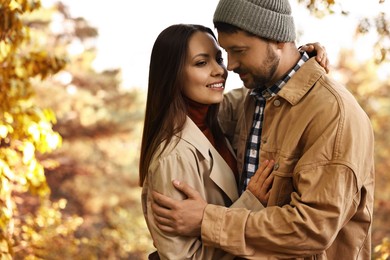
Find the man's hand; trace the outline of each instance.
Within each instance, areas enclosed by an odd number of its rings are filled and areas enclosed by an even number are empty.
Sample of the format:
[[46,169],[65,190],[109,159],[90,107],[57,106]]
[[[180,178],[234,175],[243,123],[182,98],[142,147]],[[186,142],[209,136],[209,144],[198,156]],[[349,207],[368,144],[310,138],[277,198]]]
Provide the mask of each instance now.
[[273,160],[269,161],[267,160],[262,163],[258,169],[255,174],[250,180],[248,184],[247,189],[254,195],[258,198],[258,199],[263,205],[265,208],[267,205],[274,177],[272,173],[274,162]]
[[309,56],[312,57],[315,55],[317,62],[325,69],[328,74],[329,72],[329,66],[330,66],[325,47],[320,44],[321,43],[316,42],[314,43],[308,43],[300,47],[300,50],[307,51],[305,52],[309,53]]
[[201,224],[204,210],[208,203],[202,198],[198,192],[188,185],[186,183],[175,180],[172,183],[176,189],[184,193],[188,198],[184,200],[176,200],[154,191],[152,193],[153,200],[152,205],[152,209],[154,213],[154,217],[156,224],[162,231],[176,235],[189,236],[201,236]]

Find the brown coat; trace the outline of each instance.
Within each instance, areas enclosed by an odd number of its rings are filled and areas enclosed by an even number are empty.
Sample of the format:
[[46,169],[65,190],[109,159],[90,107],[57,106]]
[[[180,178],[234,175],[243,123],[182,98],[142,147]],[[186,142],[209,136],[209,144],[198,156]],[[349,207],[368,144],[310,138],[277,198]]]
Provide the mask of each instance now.
[[[261,142],[260,162],[266,159],[275,159],[276,163],[274,169],[275,178],[267,208],[259,211],[240,209],[229,209],[219,206],[207,205],[202,222],[202,240],[205,245],[218,247],[231,253],[250,259],[358,259],[370,260],[371,255],[371,231],[373,212],[374,186],[374,160],[373,156],[374,140],[370,120],[351,94],[346,89],[330,79],[313,58],[302,66],[277,95],[267,100]],[[239,169],[242,170],[246,141],[250,130],[254,108],[254,102],[252,97],[247,96],[244,106],[239,114],[240,90],[236,90],[236,98],[230,96],[225,102],[225,112],[235,112],[221,116],[221,122],[237,153]]]

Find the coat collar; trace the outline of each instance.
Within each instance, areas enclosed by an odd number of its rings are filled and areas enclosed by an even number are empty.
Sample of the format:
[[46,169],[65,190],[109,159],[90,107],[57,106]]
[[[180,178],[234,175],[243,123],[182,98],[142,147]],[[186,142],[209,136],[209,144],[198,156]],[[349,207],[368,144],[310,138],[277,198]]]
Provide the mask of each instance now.
[[314,57],[303,64],[301,67],[287,83],[279,92],[278,95],[288,101],[292,105],[296,105],[325,73],[325,71],[315,59]]
[[217,186],[221,188],[226,195],[234,202],[238,199],[238,191],[235,179],[234,174],[226,162],[221,156],[218,152],[191,119],[187,115],[187,119],[184,126],[182,133],[181,138],[188,143],[196,148],[196,149],[206,160],[210,162],[211,168],[210,177]]

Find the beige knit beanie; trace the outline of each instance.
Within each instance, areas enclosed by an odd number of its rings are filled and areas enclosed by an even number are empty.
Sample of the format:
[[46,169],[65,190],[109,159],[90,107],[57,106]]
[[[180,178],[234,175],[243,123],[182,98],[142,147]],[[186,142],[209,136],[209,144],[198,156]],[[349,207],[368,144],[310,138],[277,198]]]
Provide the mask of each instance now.
[[291,7],[288,0],[220,0],[215,11],[213,21],[216,22],[224,22],[235,26],[243,30],[264,38],[282,42],[290,42],[295,41],[296,37],[293,17],[291,15]]

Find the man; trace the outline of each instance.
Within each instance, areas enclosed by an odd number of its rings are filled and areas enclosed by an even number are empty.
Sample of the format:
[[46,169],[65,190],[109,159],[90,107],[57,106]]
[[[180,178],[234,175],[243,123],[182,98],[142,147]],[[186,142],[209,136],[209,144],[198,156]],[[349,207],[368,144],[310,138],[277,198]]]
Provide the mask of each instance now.
[[[230,253],[249,259],[371,259],[371,234],[374,188],[373,133],[369,119],[353,97],[345,88],[328,77],[325,71],[313,58],[309,59],[306,53],[300,53],[295,45],[295,29],[290,6],[287,0],[220,0],[214,15],[214,24],[218,32],[218,41],[228,54],[228,69],[238,73],[248,91],[245,101],[243,113],[229,114],[229,108],[221,117],[221,122],[237,152],[237,159],[241,177],[240,187],[243,192],[248,183],[261,162],[273,160],[273,183],[266,208],[255,211],[243,208],[228,208],[207,204],[197,192],[184,183],[173,181],[175,187],[185,193],[189,199],[178,201],[154,192],[155,203],[153,207],[156,222],[163,231],[192,236],[200,235],[205,245],[221,248]],[[257,195],[252,182],[264,183],[264,179],[256,173],[249,187],[250,192]],[[235,99],[226,99],[224,106],[235,107]],[[232,132],[232,125],[237,125]]]

